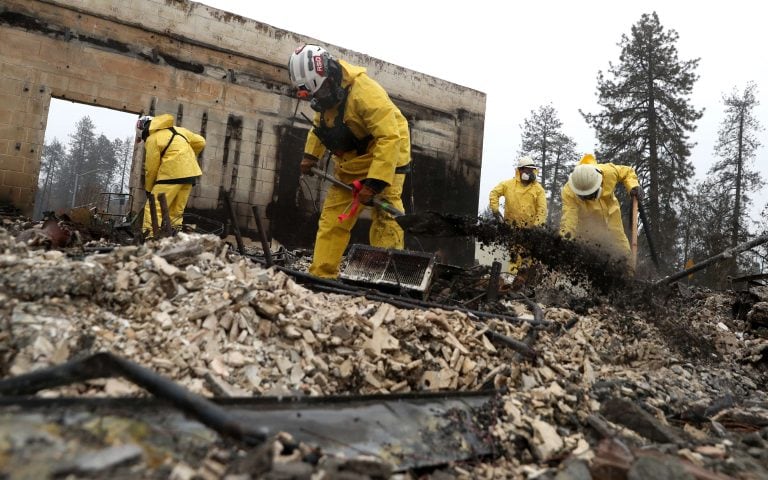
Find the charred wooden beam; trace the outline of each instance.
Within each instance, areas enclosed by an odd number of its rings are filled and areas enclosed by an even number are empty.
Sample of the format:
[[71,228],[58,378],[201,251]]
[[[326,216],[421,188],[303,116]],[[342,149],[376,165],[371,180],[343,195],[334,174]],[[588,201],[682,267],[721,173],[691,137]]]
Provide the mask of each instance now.
[[236,214],[230,197],[228,192],[222,188],[221,192],[233,229],[236,239],[238,251],[241,255],[245,255],[245,250],[242,238],[238,224]]
[[531,347],[525,343],[489,329],[483,333],[491,340],[500,343],[514,350],[523,356],[529,359],[535,359],[539,354]]
[[768,234],[763,234],[750,241],[739,244],[705,260],[696,264],[691,267],[668,276],[654,283],[654,286],[666,285],[683,278],[690,274],[708,267],[716,263],[732,258],[737,254],[768,242]]
[[271,253],[271,248],[267,238],[265,230],[261,219],[259,209],[255,204],[252,208],[253,214],[255,219],[262,248],[265,258],[266,266],[270,268],[273,264],[273,261]]
[[149,204],[150,214],[151,219],[152,233],[153,237],[157,237],[159,231],[157,215],[157,210],[154,196],[151,192],[147,192],[147,200]]
[[142,366],[108,352],[100,352],[85,358],[70,361],[60,365],[35,371],[0,381],[0,395],[29,395],[44,389],[56,387],[98,378],[123,377],[148,391],[157,397],[166,400],[187,414],[224,436],[251,444],[259,444],[266,440],[267,436],[261,429],[244,423],[219,406],[214,404],[206,399],[187,390],[178,384]]
[[379,301],[403,308],[437,308],[447,310],[461,311],[478,318],[496,318],[514,324],[525,322],[539,326],[549,326],[550,322],[545,321],[539,322],[535,320],[524,319],[514,316],[474,310],[459,306],[425,301],[402,296],[388,295],[378,291],[359,289],[337,281],[319,278],[306,273],[279,266],[274,267],[292,276],[298,281],[309,288],[313,288],[334,293],[363,296],[374,301]]
[[501,268],[501,263],[495,260],[492,264],[489,279],[489,283],[487,288],[486,297],[489,302],[495,302],[498,298],[499,283]]

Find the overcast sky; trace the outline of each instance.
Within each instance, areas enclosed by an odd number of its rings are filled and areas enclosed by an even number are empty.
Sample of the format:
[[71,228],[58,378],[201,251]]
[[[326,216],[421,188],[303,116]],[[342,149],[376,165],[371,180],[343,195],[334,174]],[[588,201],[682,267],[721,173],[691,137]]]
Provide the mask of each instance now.
[[[489,190],[512,174],[520,142],[520,126],[533,109],[552,103],[562,120],[564,132],[576,140],[578,152],[591,152],[597,141],[578,111],[596,112],[596,74],[619,60],[618,42],[645,13],[657,12],[663,27],[679,32],[678,53],[681,60],[700,58],[699,78],[691,99],[694,107],[706,109],[691,139],[697,143],[691,158],[701,179],[714,160],[713,147],[723,115],[722,95],[753,80],[757,83],[760,102],[756,115],[764,125],[768,124],[768,63],[764,55],[768,41],[761,1],[732,0],[726,3],[671,0],[626,2],[586,0],[541,0],[534,2],[395,0],[362,6],[361,2],[328,0],[293,4],[244,0],[206,0],[202,3],[411,69],[487,93],[480,200],[481,211],[487,204]],[[761,147],[755,160],[764,177],[768,181],[768,149]],[[754,218],[768,201],[768,188],[764,187],[753,207]],[[768,132],[760,133],[761,142],[768,145]],[[132,119],[127,134],[132,135]]]
[[92,106],[53,98],[51,104],[45,137],[48,144],[54,137],[67,147],[70,141],[69,135],[74,132],[74,125],[87,115],[94,123],[96,136],[103,134],[112,141],[117,138],[124,140],[129,137],[133,142],[137,115],[106,108]]
[[[592,151],[597,141],[578,111],[596,112],[596,74],[618,60],[620,35],[627,34],[643,13],[657,12],[663,27],[679,32],[678,52],[682,60],[701,58],[692,104],[697,108],[707,108],[692,138],[697,144],[692,159],[701,178],[713,161],[713,146],[723,114],[722,95],[751,81],[757,82],[762,102],[756,116],[768,124],[768,67],[765,51],[768,46],[764,12],[757,1],[706,2],[673,0],[603,1],[542,0],[525,2],[425,0],[394,0],[362,6],[359,1],[315,1],[289,5],[282,2],[253,2],[249,0],[203,0],[205,4],[367,55],[487,93],[487,98],[480,198],[481,209],[487,204],[489,191],[500,181],[513,175],[513,163],[520,146],[520,126],[534,108],[550,103],[558,110],[565,133],[574,138],[580,152]],[[756,161],[768,181],[768,150],[760,148]],[[758,208],[768,202],[768,189],[763,189]],[[768,145],[768,134],[762,132],[761,141]]]

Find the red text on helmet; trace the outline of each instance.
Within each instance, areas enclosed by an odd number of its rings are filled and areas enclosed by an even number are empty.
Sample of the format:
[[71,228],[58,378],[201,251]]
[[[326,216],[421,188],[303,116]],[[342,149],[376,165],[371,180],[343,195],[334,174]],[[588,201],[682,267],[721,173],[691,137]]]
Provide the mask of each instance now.
[[316,73],[320,76],[325,76],[324,66],[323,62],[323,58],[321,55],[317,55],[313,57],[315,69]]

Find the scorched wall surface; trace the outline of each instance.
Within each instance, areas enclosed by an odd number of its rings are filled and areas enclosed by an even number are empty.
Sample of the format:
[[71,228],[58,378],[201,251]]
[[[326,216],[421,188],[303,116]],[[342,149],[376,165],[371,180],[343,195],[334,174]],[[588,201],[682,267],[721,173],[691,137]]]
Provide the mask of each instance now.
[[[251,206],[259,206],[271,237],[291,247],[309,247],[312,243],[324,187],[317,178],[299,179],[298,164],[309,125],[300,114],[311,116],[311,110],[292,97],[285,65],[294,47],[306,42],[325,43],[193,2],[141,0],[128,2],[33,0],[2,0],[0,8],[0,200],[10,201],[28,215],[32,212],[49,105],[52,97],[135,113],[176,115],[178,125],[203,133],[208,143],[199,160],[204,173],[189,202],[189,211],[225,221],[223,190],[232,198],[241,230],[256,229]],[[473,215],[477,212],[485,104],[483,93],[331,45],[325,45],[338,57],[368,68],[369,74],[383,85],[408,119],[412,132],[413,172],[408,176],[404,198],[408,212],[431,210]],[[408,238],[407,247],[443,251],[448,262],[471,262],[473,246],[468,240],[421,239],[420,244]],[[143,199],[143,151],[137,147],[131,174],[131,188],[136,198]],[[362,219],[352,241],[367,241],[367,220]]]

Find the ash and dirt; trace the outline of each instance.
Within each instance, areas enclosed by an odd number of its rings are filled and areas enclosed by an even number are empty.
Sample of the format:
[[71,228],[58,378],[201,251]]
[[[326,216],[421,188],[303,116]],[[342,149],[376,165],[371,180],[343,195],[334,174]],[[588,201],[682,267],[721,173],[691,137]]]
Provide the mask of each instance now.
[[[532,291],[549,327],[534,330],[527,322],[481,321],[459,311],[402,309],[360,297],[311,292],[283,274],[236,255],[217,237],[185,234],[140,246],[121,247],[106,253],[70,256],[61,251],[38,248],[16,241],[17,223],[5,219],[0,240],[0,377],[16,376],[99,351],[110,351],[154,370],[195,393],[239,396],[365,394],[434,390],[473,390],[493,386],[501,391],[494,404],[475,413],[476,425],[495,440],[494,458],[467,459],[427,470],[393,473],[380,458],[338,459],[280,436],[259,449],[245,449],[203,428],[181,435],[165,433],[161,425],[132,414],[101,416],[96,412],[43,414],[5,406],[0,411],[0,475],[8,478],[89,477],[142,478],[422,478],[768,478],[768,399],[765,393],[768,340],[761,323],[768,289],[753,289],[747,302],[743,294],[677,287],[656,293],[591,277],[576,279],[553,263]],[[41,391],[43,397],[147,396],[125,380],[112,378]],[[486,327],[514,339],[535,339],[536,359],[529,359],[483,335]],[[493,308],[523,318],[534,318],[528,305],[512,293],[502,295]],[[732,315],[735,303],[745,315]]]
[[575,281],[588,280],[593,287],[605,293],[626,288],[628,284],[626,263],[622,260],[609,256],[597,249],[583,243],[564,238],[551,230],[543,227],[527,228],[518,228],[491,218],[479,217],[479,218],[432,212],[428,212],[421,214],[411,215],[397,221],[409,232],[437,236],[472,236],[484,247],[502,247],[509,250],[518,245],[524,245],[529,255],[548,267],[566,273]]

